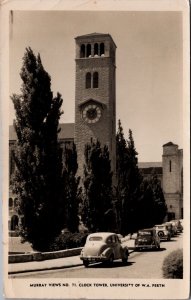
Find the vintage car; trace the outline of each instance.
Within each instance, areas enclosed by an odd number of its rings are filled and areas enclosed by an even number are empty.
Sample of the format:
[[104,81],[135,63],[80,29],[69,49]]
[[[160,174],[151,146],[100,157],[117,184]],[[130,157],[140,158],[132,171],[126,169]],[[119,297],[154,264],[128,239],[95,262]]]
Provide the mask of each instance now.
[[80,259],[82,260],[85,267],[88,267],[89,263],[94,262],[106,262],[110,264],[116,259],[122,259],[122,263],[127,263],[129,253],[128,248],[127,246],[121,244],[121,243],[117,234],[113,233],[103,232],[97,232],[91,234],[87,236],[86,242],[82,250],[80,255]]
[[182,232],[184,228],[184,221],[185,220],[181,219],[179,220],[182,227]]
[[169,230],[168,229],[167,225],[161,224],[163,225],[156,225],[154,226],[156,230],[156,232],[158,235],[160,239],[161,240],[165,240],[169,241],[171,238],[171,234]]
[[182,232],[183,228],[183,226],[181,224],[180,220],[172,220],[170,221],[173,225],[174,226],[176,227],[176,231],[178,232]]
[[176,229],[174,225],[173,227],[173,224],[170,222],[166,222],[162,224],[165,225],[166,225],[171,235],[172,238],[176,233]]
[[149,228],[147,229],[139,230],[137,234],[137,238],[135,240],[135,249],[139,250],[144,249],[160,249],[160,239],[157,233],[155,228]]

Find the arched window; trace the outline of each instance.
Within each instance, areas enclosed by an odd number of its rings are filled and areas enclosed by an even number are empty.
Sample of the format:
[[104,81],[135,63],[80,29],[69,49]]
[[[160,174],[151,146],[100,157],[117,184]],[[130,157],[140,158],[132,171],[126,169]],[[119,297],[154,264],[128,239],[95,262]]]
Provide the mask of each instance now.
[[171,159],[169,162],[169,172],[171,172],[172,166]]
[[82,44],[80,50],[80,58],[84,58],[85,56],[85,46],[86,45]]
[[13,205],[13,199],[11,198],[9,198],[9,207],[12,207]]
[[90,57],[91,55],[91,44],[87,44],[87,57]]
[[91,74],[89,71],[86,75],[86,89],[91,88]]
[[11,219],[11,230],[15,230],[18,225],[18,222],[19,220],[17,215],[13,215]]
[[105,50],[104,43],[101,43],[100,46],[100,55],[104,55],[105,54]]
[[93,88],[98,88],[98,80],[99,80],[98,76],[98,72],[94,72],[93,77]]
[[96,42],[94,45],[94,55],[98,55],[98,44]]

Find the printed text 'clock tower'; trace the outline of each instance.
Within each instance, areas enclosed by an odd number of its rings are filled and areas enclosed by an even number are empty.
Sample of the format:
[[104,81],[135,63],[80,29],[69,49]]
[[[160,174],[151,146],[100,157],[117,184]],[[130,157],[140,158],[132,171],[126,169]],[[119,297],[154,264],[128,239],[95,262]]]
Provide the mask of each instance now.
[[102,146],[107,145],[109,150],[112,170],[115,175],[116,161],[116,144],[115,140],[116,130],[116,104],[115,71],[116,67],[115,62],[115,56],[116,46],[111,36],[108,34],[94,33],[76,37],[76,76],[75,99],[75,142],[77,146],[79,175],[83,177],[84,154],[85,144],[89,143],[92,138],[95,142],[98,138]]

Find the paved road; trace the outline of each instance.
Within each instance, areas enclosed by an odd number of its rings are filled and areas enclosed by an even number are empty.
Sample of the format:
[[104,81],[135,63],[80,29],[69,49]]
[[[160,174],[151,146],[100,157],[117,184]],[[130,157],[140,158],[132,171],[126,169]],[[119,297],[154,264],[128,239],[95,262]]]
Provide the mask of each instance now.
[[161,242],[161,247],[160,251],[147,251],[135,252],[130,255],[128,263],[125,267],[121,261],[115,261],[112,267],[108,267],[99,263],[90,265],[87,269],[82,266],[66,269],[47,271],[36,272],[36,273],[19,274],[11,276],[17,278],[53,278],[140,278],[144,279],[149,278],[155,278],[159,279],[162,278],[162,264],[165,257],[172,251],[179,248],[182,248],[182,233],[181,235],[174,237],[171,241],[167,242]]

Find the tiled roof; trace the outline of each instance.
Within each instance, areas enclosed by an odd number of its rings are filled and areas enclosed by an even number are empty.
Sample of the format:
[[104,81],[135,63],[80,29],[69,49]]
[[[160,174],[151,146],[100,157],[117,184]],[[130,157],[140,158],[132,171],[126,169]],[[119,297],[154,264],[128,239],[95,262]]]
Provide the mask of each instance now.
[[[67,139],[74,139],[74,123],[61,123],[63,124],[59,124],[59,126],[61,129],[61,130],[58,135],[58,137],[60,140]],[[17,136],[16,138],[16,133],[14,128],[13,125],[10,125],[9,128],[9,140],[13,141],[16,140]]]
[[139,168],[139,169],[142,173],[146,175],[147,174],[153,174],[162,175],[163,171],[162,167],[151,167],[147,168]]
[[147,168],[153,168],[162,167],[162,162],[139,162],[138,165],[138,167],[142,169]]
[[61,130],[58,136],[59,139],[74,139],[74,123],[61,123],[63,124],[59,124],[59,126],[61,129]]

